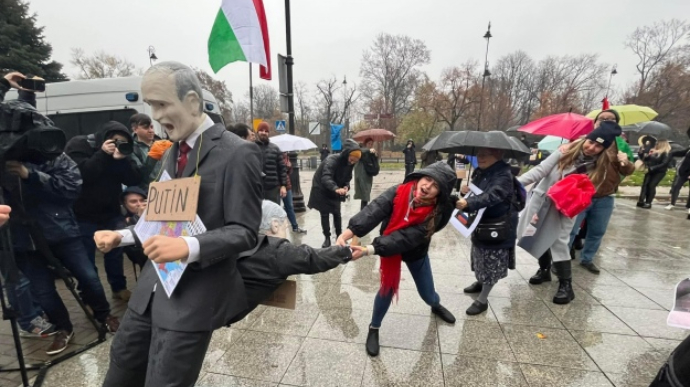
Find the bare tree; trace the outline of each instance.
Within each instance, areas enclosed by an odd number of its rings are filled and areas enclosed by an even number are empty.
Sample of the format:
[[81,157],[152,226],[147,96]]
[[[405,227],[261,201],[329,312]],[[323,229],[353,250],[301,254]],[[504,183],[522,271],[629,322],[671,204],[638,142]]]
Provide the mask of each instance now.
[[296,131],[303,136],[308,136],[308,123],[312,118],[313,112],[313,108],[309,100],[309,91],[306,84],[302,81],[300,81],[295,84],[294,91],[296,106]]
[[141,74],[141,70],[136,68],[134,64],[123,58],[108,54],[101,50],[90,56],[85,54],[81,48],[72,48],[71,53],[71,58],[70,63],[79,68],[80,73],[74,77],[78,79],[90,79],[105,78],[126,77]]
[[358,96],[356,83],[351,87],[347,87],[345,83],[340,81],[337,78],[333,77],[327,80],[322,80],[317,83],[316,87],[318,91],[319,111],[321,118],[328,123],[335,123],[339,124],[344,122]]
[[360,75],[362,79],[362,95],[370,105],[374,102],[380,107],[380,113],[392,114],[396,118],[406,113],[410,110],[415,89],[422,79],[422,73],[420,67],[430,62],[430,52],[423,41],[402,35],[391,35],[383,33],[377,36],[370,48],[364,51],[360,68]]
[[677,55],[680,49],[679,45],[684,39],[687,41],[690,30],[690,25],[687,21],[683,21],[676,19],[658,22],[650,26],[639,27],[630,35],[624,45],[631,49],[637,56],[639,60],[636,67],[640,77],[637,89],[637,97],[646,89],[651,74]]
[[242,123],[247,124],[251,126],[252,124],[250,121],[251,118],[249,102],[248,100],[243,100],[236,103],[234,110],[233,108],[234,118],[233,123]]
[[[447,124],[449,130],[455,130],[457,125],[467,113],[473,103],[479,102],[471,98],[471,91],[472,87],[477,85],[479,81],[477,70],[478,66],[476,61],[471,60],[459,67],[446,68],[443,72],[438,86],[433,89],[434,94],[432,102],[439,120]],[[424,85],[419,87],[422,89],[429,86]]]
[[233,103],[232,94],[228,89],[225,81],[221,81],[214,78],[211,75],[200,69],[194,67],[194,70],[203,88],[211,92],[217,101],[222,114],[226,122],[233,122],[233,114],[232,109]]
[[[254,101],[254,117],[267,120],[275,118],[279,115],[279,104],[278,93],[274,87],[265,84],[254,87],[253,97]],[[247,93],[247,99],[249,98]]]

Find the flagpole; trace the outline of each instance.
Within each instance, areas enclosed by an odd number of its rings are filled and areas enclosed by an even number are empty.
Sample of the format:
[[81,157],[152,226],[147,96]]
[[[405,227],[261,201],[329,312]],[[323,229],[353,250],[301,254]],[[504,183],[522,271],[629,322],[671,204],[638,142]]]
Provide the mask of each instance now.
[[253,81],[252,68],[252,64],[248,62],[249,66],[249,88],[250,108],[250,124],[253,129],[253,122],[254,118],[253,111]]

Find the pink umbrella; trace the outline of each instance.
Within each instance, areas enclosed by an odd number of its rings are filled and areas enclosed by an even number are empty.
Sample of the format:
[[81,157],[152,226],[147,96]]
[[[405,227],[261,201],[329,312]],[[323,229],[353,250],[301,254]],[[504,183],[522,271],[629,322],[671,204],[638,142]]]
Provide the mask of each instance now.
[[584,116],[574,113],[564,113],[552,115],[536,120],[525,125],[518,129],[518,131],[525,132],[537,135],[550,135],[572,140],[588,134],[594,129],[594,124],[593,120]]
[[357,141],[363,141],[368,138],[372,138],[374,142],[391,140],[397,137],[393,133],[387,130],[383,129],[369,129],[356,133],[352,138]]

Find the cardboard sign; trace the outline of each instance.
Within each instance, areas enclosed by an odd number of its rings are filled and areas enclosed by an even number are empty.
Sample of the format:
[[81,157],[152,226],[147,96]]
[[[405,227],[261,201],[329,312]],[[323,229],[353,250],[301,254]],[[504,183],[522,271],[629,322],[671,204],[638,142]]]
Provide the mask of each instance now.
[[296,306],[296,281],[292,280],[286,280],[282,285],[278,287],[270,297],[262,302],[263,305],[272,306],[281,308],[294,310]]
[[176,179],[163,182],[157,182],[151,183],[149,189],[146,216],[146,221],[194,221],[196,216],[200,184],[200,177],[189,177],[191,178]]

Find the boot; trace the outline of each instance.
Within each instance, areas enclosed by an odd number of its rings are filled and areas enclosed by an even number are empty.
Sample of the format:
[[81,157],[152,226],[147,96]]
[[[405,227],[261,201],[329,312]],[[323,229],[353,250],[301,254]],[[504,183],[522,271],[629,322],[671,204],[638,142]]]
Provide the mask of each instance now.
[[438,306],[434,307],[431,308],[432,312],[438,316],[444,321],[448,323],[453,324],[457,321],[456,320],[452,313],[444,307],[443,306],[439,304]]
[[582,250],[584,247],[584,243],[583,239],[579,236],[576,236],[573,243],[573,248],[576,250]]
[[322,248],[326,248],[331,246],[331,242],[330,235],[327,235],[326,234],[324,243],[322,244]]
[[643,208],[645,204],[644,202],[640,202],[638,201],[636,205],[637,207],[642,208]]
[[538,269],[538,270],[535,275],[530,278],[529,281],[530,284],[540,284],[544,282],[551,282],[552,280],[551,272],[549,268],[545,269]]
[[561,304],[561,305],[570,303],[571,301],[575,299],[575,295],[572,286],[572,279],[564,279],[559,281],[559,287],[553,299],[553,303],[557,304]]
[[464,293],[480,293],[482,290],[482,284],[477,281],[465,288],[463,290]]
[[644,203],[642,206],[643,209],[651,209],[652,207],[653,206],[649,203]]
[[366,342],[366,351],[369,355],[373,357],[378,356],[380,348],[379,341],[379,329],[375,329],[370,327],[369,330]]

